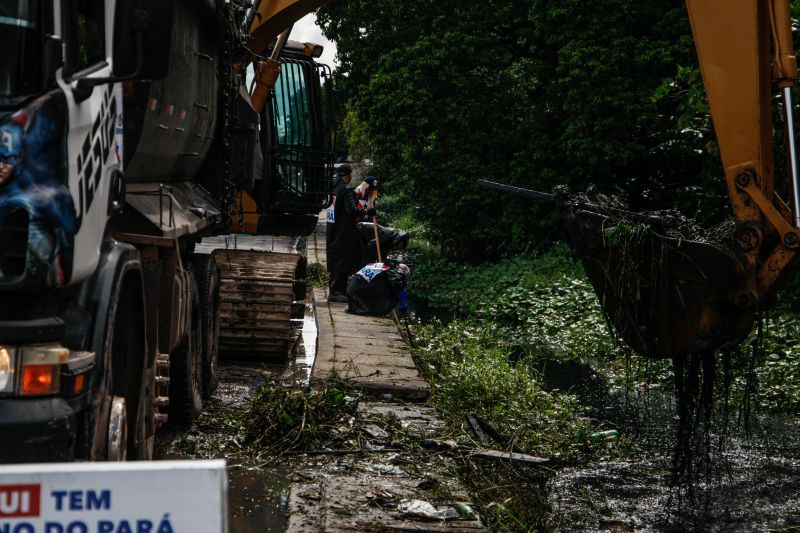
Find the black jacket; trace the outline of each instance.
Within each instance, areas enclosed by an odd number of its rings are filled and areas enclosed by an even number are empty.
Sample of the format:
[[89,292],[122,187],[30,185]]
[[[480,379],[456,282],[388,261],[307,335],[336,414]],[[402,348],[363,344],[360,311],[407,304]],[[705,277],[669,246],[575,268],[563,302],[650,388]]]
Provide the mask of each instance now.
[[327,256],[328,271],[353,273],[363,266],[362,258],[364,254],[357,226],[357,222],[365,217],[365,211],[359,208],[356,193],[338,176],[333,183],[332,194],[334,203],[332,207],[334,222],[328,221],[326,230]]
[[[406,286],[406,276],[396,263],[390,261],[379,265],[387,264],[392,266],[388,269],[379,271],[376,275],[374,270],[366,267],[351,277],[347,286],[348,308],[351,313],[366,315],[384,315],[390,313],[398,303],[398,295]],[[360,273],[371,270],[366,277]],[[371,275],[371,279],[367,279]]]

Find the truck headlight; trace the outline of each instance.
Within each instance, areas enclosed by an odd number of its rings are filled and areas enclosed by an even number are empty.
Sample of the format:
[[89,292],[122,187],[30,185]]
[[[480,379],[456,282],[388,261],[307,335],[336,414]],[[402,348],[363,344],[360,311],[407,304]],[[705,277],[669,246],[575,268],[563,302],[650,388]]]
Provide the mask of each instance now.
[[7,348],[3,346],[0,346],[0,393],[10,392],[13,391],[14,385],[14,365],[11,351]]

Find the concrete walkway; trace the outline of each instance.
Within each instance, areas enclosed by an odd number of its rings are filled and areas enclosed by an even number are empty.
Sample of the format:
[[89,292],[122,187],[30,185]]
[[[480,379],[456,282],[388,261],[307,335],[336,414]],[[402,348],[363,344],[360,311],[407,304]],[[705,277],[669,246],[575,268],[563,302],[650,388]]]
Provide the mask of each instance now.
[[[313,294],[318,335],[317,352],[311,378],[312,385],[321,385],[331,379],[342,379],[367,393],[378,396],[387,396],[408,400],[425,400],[430,394],[430,385],[421,378],[397,325],[388,317],[359,316],[347,312],[347,303],[328,302],[326,289],[314,289]],[[309,263],[318,262],[325,265],[325,221],[321,220],[313,234],[309,236],[307,251]]]
[[430,386],[420,375],[397,327],[390,318],[357,316],[346,312],[347,304],[328,302],[324,290],[314,289],[314,309],[318,331],[317,352],[311,378],[311,385],[321,385],[331,379],[341,379],[369,394],[381,397],[391,397],[407,400],[425,400],[430,394]]
[[[401,403],[397,400],[423,401],[431,394],[429,384],[421,378],[398,327],[387,317],[367,317],[346,313],[347,304],[327,301],[327,289],[313,289],[313,303],[318,332],[316,356],[310,384],[318,386],[334,378],[342,379],[382,401],[361,402],[354,437],[362,446],[359,452],[311,454],[297,465],[289,495],[287,533],[308,533],[366,531],[375,532],[403,531],[436,532],[457,531],[479,532],[487,531],[478,514],[471,510],[470,498],[457,476],[458,468],[450,453],[439,451],[447,437],[444,423],[438,418],[433,407],[416,403]],[[307,262],[325,264],[325,222],[322,218],[314,233],[307,238]],[[403,446],[403,435],[432,445],[432,449],[422,449],[417,445]]]

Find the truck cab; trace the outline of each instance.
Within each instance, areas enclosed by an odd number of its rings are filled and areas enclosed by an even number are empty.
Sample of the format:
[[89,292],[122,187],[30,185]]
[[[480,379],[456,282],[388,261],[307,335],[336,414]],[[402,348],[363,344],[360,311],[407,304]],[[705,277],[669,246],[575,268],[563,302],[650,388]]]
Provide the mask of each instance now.
[[0,435],[0,462],[120,459],[151,456],[156,428],[169,418],[192,419],[215,386],[220,274],[211,254],[195,253],[195,246],[206,236],[228,233],[238,191],[251,190],[259,218],[268,213],[317,213],[328,200],[327,180],[333,163],[319,110],[323,104],[320,71],[311,57],[288,46],[282,86],[270,95],[269,111],[262,117],[252,108],[242,67],[248,60],[242,47],[245,12],[236,4],[213,0],[0,0],[0,137]]

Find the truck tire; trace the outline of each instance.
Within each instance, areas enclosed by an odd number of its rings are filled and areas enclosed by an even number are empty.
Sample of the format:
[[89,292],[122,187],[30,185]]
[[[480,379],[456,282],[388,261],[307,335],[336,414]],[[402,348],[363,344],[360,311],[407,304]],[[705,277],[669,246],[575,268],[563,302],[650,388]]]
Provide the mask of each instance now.
[[189,422],[195,419],[202,411],[203,398],[202,391],[203,380],[202,339],[202,317],[199,292],[194,276],[191,272],[192,286],[191,318],[188,330],[184,339],[170,357],[170,374],[169,395],[170,419],[179,422]]
[[147,346],[145,336],[143,298],[140,285],[130,282],[134,278],[130,277],[121,283],[122,287],[116,298],[111,299],[103,341],[93,349],[102,363],[103,374],[95,391],[98,398],[95,408],[87,409],[82,419],[81,443],[78,454],[79,458],[97,461],[119,461],[129,459],[148,459],[148,449],[146,438],[146,420],[145,411],[147,403],[142,384]]
[[201,320],[202,324],[203,398],[207,401],[218,387],[218,381],[219,313],[220,295],[219,297],[220,271],[212,254],[195,254],[193,260],[193,271],[198,284],[200,298]]

